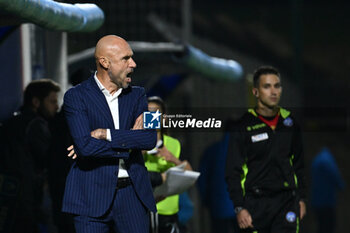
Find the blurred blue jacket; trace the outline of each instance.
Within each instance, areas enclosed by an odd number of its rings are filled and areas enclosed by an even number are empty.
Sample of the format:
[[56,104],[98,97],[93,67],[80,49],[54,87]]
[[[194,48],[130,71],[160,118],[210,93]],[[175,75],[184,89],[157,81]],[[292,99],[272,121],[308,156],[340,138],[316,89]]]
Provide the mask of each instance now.
[[227,189],[227,185],[225,181],[225,172],[227,152],[229,137],[228,132],[223,138],[223,139],[209,146],[205,151],[200,163],[199,171],[201,172],[198,182],[199,190],[200,194],[203,204],[207,206],[211,214],[217,218],[235,218],[234,208],[233,204],[229,196]]
[[179,210],[178,214],[179,222],[181,226],[185,226],[189,220],[193,217],[194,207],[193,203],[190,198],[187,192],[186,192],[179,194]]
[[345,185],[344,181],[342,178],[335,160],[329,149],[325,147],[321,151],[313,160],[312,165],[312,181],[311,192],[312,190],[311,199],[311,203],[313,207],[335,207],[336,203],[336,195],[337,191],[344,189]]

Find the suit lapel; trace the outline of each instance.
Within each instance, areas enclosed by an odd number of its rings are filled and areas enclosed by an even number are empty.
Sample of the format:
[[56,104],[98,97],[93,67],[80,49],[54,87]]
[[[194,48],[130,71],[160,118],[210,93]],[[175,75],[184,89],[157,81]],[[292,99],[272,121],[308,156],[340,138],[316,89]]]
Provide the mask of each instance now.
[[89,96],[91,104],[94,104],[95,106],[98,110],[99,114],[108,122],[108,126],[112,127],[110,128],[115,128],[112,115],[111,114],[110,109],[107,102],[105,97],[101,90],[99,88],[94,78],[94,76],[91,76],[88,81],[87,86],[89,90],[87,93]]
[[123,89],[123,90],[119,97],[118,98],[119,117],[119,125],[120,129],[128,129],[128,123],[127,125],[128,119],[128,115],[130,112],[129,110],[130,106],[127,96],[126,94],[125,96],[125,92],[130,91],[127,89]]

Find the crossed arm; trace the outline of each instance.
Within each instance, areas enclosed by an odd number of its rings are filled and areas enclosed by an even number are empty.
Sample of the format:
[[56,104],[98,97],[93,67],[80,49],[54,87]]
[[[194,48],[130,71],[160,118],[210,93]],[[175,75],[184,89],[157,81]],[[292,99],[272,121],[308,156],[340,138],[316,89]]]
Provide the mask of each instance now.
[[122,130],[110,129],[111,137],[111,141],[104,140],[107,138],[107,129],[103,129],[101,128],[91,131],[91,127],[89,123],[91,120],[88,115],[88,107],[84,100],[83,93],[75,89],[71,89],[65,94],[64,101],[64,108],[65,114],[74,142],[74,151],[80,156],[107,157],[125,157],[128,155],[118,155],[118,150],[125,151],[129,149],[151,149],[155,146],[156,140],[156,132],[153,130],[142,130],[142,113],[147,110],[147,102],[145,94],[143,90],[141,91],[134,109],[134,115],[138,114],[132,129]]
[[[101,140],[107,140],[107,129],[103,129],[99,128],[94,130],[90,133],[93,138]],[[139,130],[143,129],[143,127],[142,114],[138,116],[132,129],[130,130]],[[69,153],[67,156],[73,158],[71,159],[75,159],[77,158],[77,154],[75,152],[73,144],[66,149],[70,152]]]

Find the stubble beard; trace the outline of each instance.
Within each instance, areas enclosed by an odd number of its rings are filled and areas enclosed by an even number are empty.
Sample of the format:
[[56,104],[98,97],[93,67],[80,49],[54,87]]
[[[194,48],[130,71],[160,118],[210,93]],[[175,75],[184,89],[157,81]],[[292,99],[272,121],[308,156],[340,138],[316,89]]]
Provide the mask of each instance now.
[[269,104],[266,102],[260,99],[259,102],[261,103],[262,107],[263,107],[267,108],[271,110],[276,110],[274,109],[278,108],[279,104],[278,106],[279,101],[275,104],[273,105]]
[[[121,78],[115,78],[111,72],[109,71],[108,73],[110,81],[116,85],[118,89],[120,88],[124,89],[128,87],[128,83],[126,83],[124,78],[124,82]],[[123,83],[125,82],[125,84]]]

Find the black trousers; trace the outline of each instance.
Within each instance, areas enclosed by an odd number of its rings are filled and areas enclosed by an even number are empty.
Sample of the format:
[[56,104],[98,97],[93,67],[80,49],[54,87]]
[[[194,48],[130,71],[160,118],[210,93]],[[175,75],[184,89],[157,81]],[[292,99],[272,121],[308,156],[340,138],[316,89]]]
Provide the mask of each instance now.
[[299,202],[294,191],[286,191],[267,195],[261,195],[247,194],[246,199],[246,207],[251,215],[252,217],[254,229],[241,229],[241,233],[295,233],[299,232],[300,217],[299,219],[300,211]]
[[215,216],[212,216],[211,219],[211,233],[237,233],[239,232],[239,228],[237,222],[236,217],[230,218],[215,218]]

